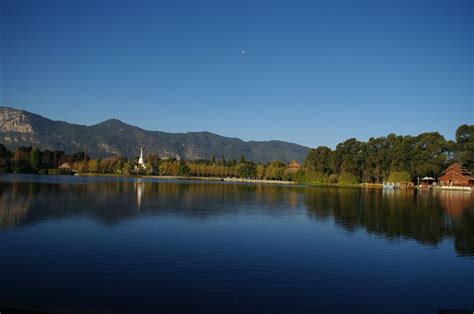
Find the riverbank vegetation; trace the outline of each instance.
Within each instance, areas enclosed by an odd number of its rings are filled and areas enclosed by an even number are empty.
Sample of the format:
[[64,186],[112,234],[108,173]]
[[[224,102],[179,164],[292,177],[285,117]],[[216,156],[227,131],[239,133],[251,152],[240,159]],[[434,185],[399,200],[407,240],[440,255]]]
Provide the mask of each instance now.
[[436,178],[442,175],[447,166],[455,162],[462,163],[469,170],[474,171],[474,125],[462,125],[457,129],[455,141],[447,140],[437,132],[423,133],[417,136],[404,136],[392,134],[385,137],[371,138],[365,143],[352,138],[338,144],[334,150],[327,147],[321,146],[311,150],[306,159],[303,167],[305,174],[306,181],[314,183],[332,183],[336,181],[345,184],[364,182],[371,183],[380,183],[384,181],[411,181],[416,182],[419,177],[430,176]]
[[334,150],[324,146],[311,149],[299,170],[291,169],[282,161],[272,161],[265,164],[247,161],[243,155],[239,160],[226,160],[225,155],[218,158],[214,155],[211,160],[191,160],[163,159],[156,155],[146,155],[144,166],[138,165],[138,157],[128,159],[121,156],[114,156],[101,159],[90,158],[84,151],[69,155],[61,151],[40,150],[32,147],[18,147],[13,153],[0,144],[0,172],[54,174],[88,173],[94,174],[172,176],[225,178],[227,177],[293,181],[315,184],[331,184],[352,185],[362,183],[380,183],[384,181],[409,181],[416,182],[419,177],[428,176],[439,177],[447,166],[455,162],[460,162],[470,170],[474,170],[474,125],[462,125],[457,129],[455,141],[447,140],[437,132],[424,133],[417,136],[399,136],[392,134],[385,137],[371,138],[365,143],[352,138],[338,144]]
[[181,176],[190,177],[218,177],[223,178],[228,177],[262,179],[267,180],[284,180],[295,181],[295,172],[288,171],[286,164],[279,161],[274,161],[264,164],[247,161],[243,155],[239,160],[226,160],[224,156],[218,159],[214,157],[210,160],[193,160],[161,159],[155,155],[146,155],[144,167],[138,164],[138,157],[130,159],[120,156],[116,156],[100,159],[91,158],[83,152],[68,155],[61,151],[42,151],[37,148],[27,147],[19,147],[13,152],[8,151],[4,146],[0,144],[0,172],[51,174],[64,174],[77,173],[125,175]]

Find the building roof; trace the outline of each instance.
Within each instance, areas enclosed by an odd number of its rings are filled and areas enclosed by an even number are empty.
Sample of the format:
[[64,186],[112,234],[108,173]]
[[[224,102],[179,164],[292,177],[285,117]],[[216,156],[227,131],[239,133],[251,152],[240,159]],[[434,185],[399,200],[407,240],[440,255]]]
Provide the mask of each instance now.
[[422,181],[427,180],[429,181],[430,180],[436,180],[432,177],[424,177],[420,180],[424,180]]
[[66,162],[62,164],[57,168],[62,169],[71,169],[71,167],[69,163]]
[[300,165],[297,161],[293,159],[289,164],[288,167],[291,168],[299,168],[300,166]]
[[445,177],[451,176],[453,175],[460,176],[467,180],[474,180],[474,178],[470,172],[465,168],[461,165],[457,163],[455,163],[447,168],[444,174],[438,179],[442,180]]

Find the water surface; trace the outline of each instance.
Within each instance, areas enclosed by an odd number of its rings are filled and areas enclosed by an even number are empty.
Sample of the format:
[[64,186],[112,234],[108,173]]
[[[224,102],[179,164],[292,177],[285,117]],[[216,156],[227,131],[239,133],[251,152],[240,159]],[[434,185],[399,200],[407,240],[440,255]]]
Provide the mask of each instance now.
[[186,312],[362,313],[436,313],[440,309],[449,308],[474,310],[474,196],[467,192],[391,191],[292,186],[284,186],[109,178],[0,175],[0,307],[30,309],[60,312],[83,311],[106,312]]

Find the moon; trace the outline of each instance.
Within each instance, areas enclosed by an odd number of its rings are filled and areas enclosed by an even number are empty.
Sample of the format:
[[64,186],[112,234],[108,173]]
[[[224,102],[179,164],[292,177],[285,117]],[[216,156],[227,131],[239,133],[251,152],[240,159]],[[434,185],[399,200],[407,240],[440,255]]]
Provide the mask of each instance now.
[[243,55],[245,55],[247,51],[244,49],[241,51],[242,56]]

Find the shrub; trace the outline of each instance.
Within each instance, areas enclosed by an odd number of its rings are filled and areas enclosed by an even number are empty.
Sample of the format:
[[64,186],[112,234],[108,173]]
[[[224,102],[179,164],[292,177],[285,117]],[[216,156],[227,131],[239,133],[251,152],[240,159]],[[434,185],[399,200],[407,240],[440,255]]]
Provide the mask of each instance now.
[[389,175],[388,180],[390,182],[407,182],[411,181],[411,178],[409,173],[405,171],[391,171]]
[[304,182],[306,181],[305,176],[305,172],[303,170],[299,170],[294,173],[291,174],[291,181],[298,182]]
[[338,178],[338,184],[346,185],[347,184],[358,184],[359,182],[358,180],[353,174],[349,173],[341,173]]
[[324,184],[329,182],[328,178],[325,174],[321,172],[307,171],[306,174],[306,182],[314,184]]
[[338,175],[336,174],[331,174],[329,177],[329,183],[338,183]]
[[181,176],[189,176],[191,172],[190,168],[186,165],[185,164],[181,164],[178,169],[178,175]]

